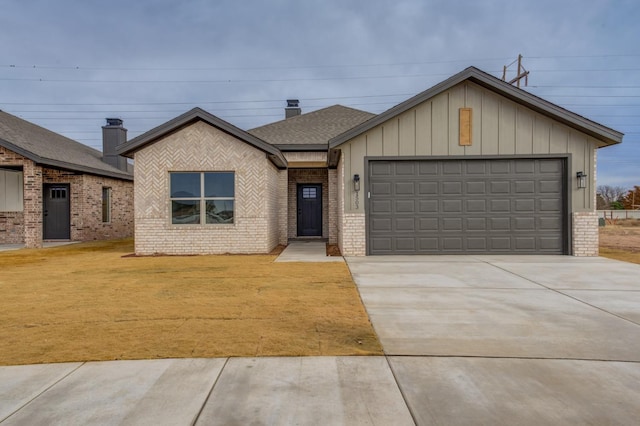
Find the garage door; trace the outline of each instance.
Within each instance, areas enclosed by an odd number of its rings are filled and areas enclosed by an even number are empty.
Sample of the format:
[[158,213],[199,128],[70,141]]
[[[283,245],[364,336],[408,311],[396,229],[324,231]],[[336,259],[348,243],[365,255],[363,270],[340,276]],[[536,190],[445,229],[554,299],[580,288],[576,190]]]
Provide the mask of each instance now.
[[564,254],[566,245],[564,172],[565,159],[503,159],[473,160],[370,161],[368,169],[370,194],[367,217],[368,254],[486,254],[531,253]]

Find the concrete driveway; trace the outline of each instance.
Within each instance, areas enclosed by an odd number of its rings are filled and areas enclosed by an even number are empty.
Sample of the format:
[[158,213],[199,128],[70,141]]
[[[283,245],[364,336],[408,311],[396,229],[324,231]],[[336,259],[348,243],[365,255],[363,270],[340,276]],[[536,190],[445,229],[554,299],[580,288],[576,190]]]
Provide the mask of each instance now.
[[399,386],[417,424],[637,424],[640,413],[640,266],[601,258],[581,258],[561,256],[436,256],[426,257],[379,256],[366,258],[347,258],[348,263],[374,327],[380,338]]

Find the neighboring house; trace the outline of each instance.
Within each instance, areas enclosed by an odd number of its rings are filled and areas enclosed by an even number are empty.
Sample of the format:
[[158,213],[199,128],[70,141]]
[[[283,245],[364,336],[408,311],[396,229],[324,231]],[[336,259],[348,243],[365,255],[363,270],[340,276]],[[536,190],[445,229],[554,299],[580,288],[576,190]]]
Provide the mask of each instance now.
[[198,107],[118,147],[118,153],[135,158],[135,200],[136,254],[265,253],[294,238],[321,238],[338,245],[344,255],[409,254],[563,254],[587,256],[598,255],[597,218],[595,210],[596,149],[622,142],[622,134],[557,106],[472,67],[377,116],[338,105],[302,115],[296,101],[289,101],[285,120],[245,132]]
[[116,154],[115,146],[126,141],[126,130],[119,119],[109,119],[103,130],[105,153],[101,152],[0,110],[0,244],[22,244],[30,248],[42,247],[43,240],[59,240],[82,241],[124,237],[133,235],[133,175],[125,158]]

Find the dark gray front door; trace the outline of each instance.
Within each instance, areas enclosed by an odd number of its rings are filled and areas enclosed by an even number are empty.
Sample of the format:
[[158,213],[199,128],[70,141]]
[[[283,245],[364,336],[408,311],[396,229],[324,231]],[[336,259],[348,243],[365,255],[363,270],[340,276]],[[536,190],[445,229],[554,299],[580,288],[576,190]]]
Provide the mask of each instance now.
[[297,191],[297,232],[298,236],[322,236],[322,184],[298,184]]
[[67,184],[45,184],[43,190],[44,209],[43,228],[43,239],[70,239],[70,186]]
[[566,254],[566,222],[565,159],[488,159],[477,160],[370,161],[369,165],[368,246],[369,254],[404,254],[533,253]]

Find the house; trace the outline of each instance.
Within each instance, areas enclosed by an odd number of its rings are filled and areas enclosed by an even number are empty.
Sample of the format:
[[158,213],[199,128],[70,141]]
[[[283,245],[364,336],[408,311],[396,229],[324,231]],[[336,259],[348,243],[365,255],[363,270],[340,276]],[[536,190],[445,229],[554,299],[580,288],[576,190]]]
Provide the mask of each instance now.
[[103,129],[104,153],[0,110],[0,244],[22,244],[30,248],[41,247],[44,240],[84,241],[102,239],[127,237],[133,235],[133,175],[126,159],[115,152],[115,146],[126,141],[126,130],[119,119],[109,119]]
[[118,147],[117,152],[135,159],[135,237],[137,254],[264,253],[295,238],[319,238],[338,244],[344,256],[388,254],[558,254],[589,256],[598,254],[595,179],[597,149],[622,142],[623,135],[515,87],[477,69],[471,67],[377,116],[338,105],[303,115],[296,100],[288,101],[285,120],[244,132],[198,107]]

